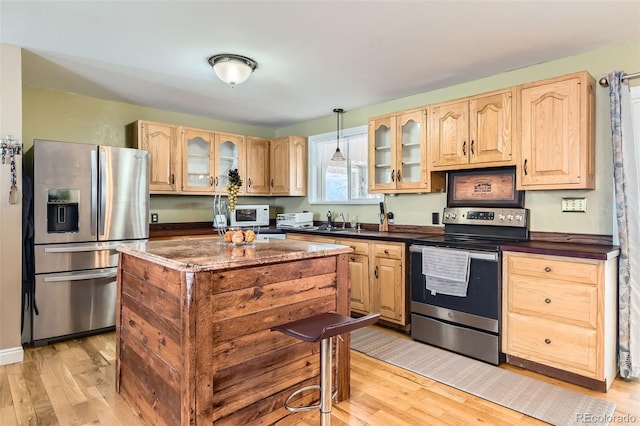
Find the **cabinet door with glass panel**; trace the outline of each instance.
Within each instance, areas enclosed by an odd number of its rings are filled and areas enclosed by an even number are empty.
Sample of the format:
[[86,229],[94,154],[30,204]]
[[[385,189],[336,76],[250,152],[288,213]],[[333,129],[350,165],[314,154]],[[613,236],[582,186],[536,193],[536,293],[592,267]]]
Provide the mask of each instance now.
[[396,187],[395,177],[396,169],[396,115],[371,119],[369,122],[369,166],[370,173],[369,180],[369,192],[382,192],[387,191],[392,192]]
[[214,136],[210,131],[199,129],[183,128],[181,145],[182,151],[182,192],[196,194],[213,194],[214,190],[214,178],[215,174],[214,163],[214,147],[213,142]]
[[433,173],[429,170],[427,158],[427,109],[420,109],[408,110],[391,115],[374,118],[369,121],[369,154],[370,162],[369,167],[370,173],[369,180],[371,193],[407,193],[444,191],[444,175],[440,173]]
[[219,191],[223,194],[226,194],[226,186],[228,182],[228,172],[233,169],[238,169],[240,177],[244,182],[238,194],[243,195],[244,191],[246,176],[245,147],[246,137],[242,135],[222,133],[214,133],[215,149],[215,168],[216,174],[213,179],[215,192]]

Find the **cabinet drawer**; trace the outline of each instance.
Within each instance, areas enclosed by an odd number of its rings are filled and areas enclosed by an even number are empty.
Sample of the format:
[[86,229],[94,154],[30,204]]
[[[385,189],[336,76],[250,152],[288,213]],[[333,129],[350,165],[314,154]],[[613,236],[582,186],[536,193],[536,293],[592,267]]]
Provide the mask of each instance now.
[[509,313],[508,318],[506,353],[543,364],[590,377],[599,378],[597,373],[597,330],[557,322],[515,313]]
[[396,259],[402,259],[403,252],[404,248],[404,244],[384,244],[376,243],[374,246],[374,256],[378,257],[382,257]]
[[522,255],[511,253],[505,253],[507,261],[507,267],[510,274],[526,275],[544,278],[591,284],[597,284],[599,276],[598,262],[595,260],[552,256],[534,255],[530,254]]
[[530,277],[510,274],[507,284],[507,300],[509,312],[516,312],[529,315],[534,315],[549,319],[553,319],[590,328],[596,328],[597,324],[598,298],[598,287],[590,285],[539,279]]
[[350,247],[354,250],[354,254],[363,255],[368,255],[369,249],[369,243],[350,239],[339,239],[334,243],[338,244],[351,246]]

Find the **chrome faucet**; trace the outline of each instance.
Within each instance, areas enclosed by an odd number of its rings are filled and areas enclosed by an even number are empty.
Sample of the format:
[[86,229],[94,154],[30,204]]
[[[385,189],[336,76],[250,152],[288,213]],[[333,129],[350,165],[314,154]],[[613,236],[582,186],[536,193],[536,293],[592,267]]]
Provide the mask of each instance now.
[[332,226],[332,212],[329,210],[326,215],[327,217],[327,229],[330,230]]
[[342,212],[338,215],[342,218],[342,228],[343,230],[346,229],[346,220],[344,214]]

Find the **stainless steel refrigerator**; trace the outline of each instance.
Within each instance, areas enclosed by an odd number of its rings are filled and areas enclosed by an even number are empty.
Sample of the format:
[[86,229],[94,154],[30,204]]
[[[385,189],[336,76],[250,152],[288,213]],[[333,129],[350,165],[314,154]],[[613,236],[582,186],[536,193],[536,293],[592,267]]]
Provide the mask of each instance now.
[[23,341],[37,345],[76,336],[114,329],[116,314],[116,274],[118,258],[117,247],[124,243],[144,243],[148,241],[149,193],[149,159],[147,151],[127,148],[42,140],[33,140],[33,241],[34,277],[29,296],[29,308],[25,310],[28,317],[23,328]]

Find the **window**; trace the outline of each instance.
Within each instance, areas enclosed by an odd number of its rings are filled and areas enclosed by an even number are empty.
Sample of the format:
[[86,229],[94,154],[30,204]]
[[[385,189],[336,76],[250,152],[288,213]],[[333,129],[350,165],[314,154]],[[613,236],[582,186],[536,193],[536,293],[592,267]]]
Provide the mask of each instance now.
[[336,149],[336,131],[309,137],[309,203],[314,204],[375,204],[383,199],[383,194],[368,194],[368,125],[343,130],[340,139],[340,149],[347,161],[335,162],[330,160]]

